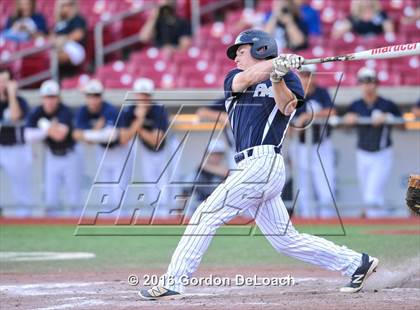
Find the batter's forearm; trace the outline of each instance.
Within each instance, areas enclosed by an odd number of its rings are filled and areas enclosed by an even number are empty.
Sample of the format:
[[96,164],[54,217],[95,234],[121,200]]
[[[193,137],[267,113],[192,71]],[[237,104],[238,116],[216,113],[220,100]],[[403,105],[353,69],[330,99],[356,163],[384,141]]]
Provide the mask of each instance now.
[[232,85],[232,92],[242,92],[250,86],[256,84],[265,80],[269,79],[271,73],[273,69],[273,60],[267,60],[258,63],[243,71],[237,74],[234,78]]
[[296,108],[298,101],[296,97],[293,93],[287,86],[284,81],[284,80],[279,81],[281,82],[272,83],[273,85],[273,94],[276,104],[281,112],[285,115],[289,115],[293,113],[293,112]]

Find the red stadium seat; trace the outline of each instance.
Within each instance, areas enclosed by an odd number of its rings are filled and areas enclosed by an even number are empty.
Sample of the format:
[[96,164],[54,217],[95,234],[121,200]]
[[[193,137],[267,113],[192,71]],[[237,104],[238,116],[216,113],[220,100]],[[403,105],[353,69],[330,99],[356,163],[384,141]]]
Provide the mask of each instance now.
[[381,86],[396,86],[401,85],[401,76],[399,75],[392,74],[392,72],[389,72],[384,70],[380,70],[377,72],[378,76],[379,82]]

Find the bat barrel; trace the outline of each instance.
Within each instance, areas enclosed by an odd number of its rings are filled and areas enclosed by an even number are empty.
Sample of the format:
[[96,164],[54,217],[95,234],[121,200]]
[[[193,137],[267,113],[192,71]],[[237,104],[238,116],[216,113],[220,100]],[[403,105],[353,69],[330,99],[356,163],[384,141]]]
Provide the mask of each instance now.
[[420,43],[410,43],[406,44],[390,46],[377,48],[355,53],[345,55],[329,57],[309,59],[305,59],[304,65],[309,64],[315,64],[327,62],[342,61],[366,60],[369,59],[384,59],[402,57],[407,56],[420,55]]

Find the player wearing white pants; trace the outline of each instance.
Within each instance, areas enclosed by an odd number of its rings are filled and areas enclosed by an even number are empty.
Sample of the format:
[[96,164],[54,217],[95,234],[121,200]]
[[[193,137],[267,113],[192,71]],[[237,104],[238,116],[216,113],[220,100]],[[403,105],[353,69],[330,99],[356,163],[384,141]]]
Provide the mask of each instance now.
[[[320,124],[310,124],[309,122],[313,120],[317,121],[335,115],[335,110],[332,102],[327,90],[317,85],[316,69],[316,65],[307,65],[302,68],[299,75],[302,81],[303,88],[306,90],[305,99],[307,104],[296,111],[294,126],[300,129],[296,151],[295,160],[293,164],[297,165],[298,179],[298,187],[299,193],[296,210],[302,217],[338,217],[337,213],[333,203],[333,196],[335,193],[335,182],[334,151],[332,143],[330,138],[331,134],[331,126]],[[310,130],[310,138],[302,129],[307,126],[311,126],[305,130]],[[311,141],[305,141],[308,136]]]
[[303,58],[296,55],[282,55],[277,58],[277,47],[275,41],[267,33],[257,30],[249,30],[241,33],[227,51],[228,57],[235,60],[237,68],[227,74],[224,84],[227,110],[234,135],[237,152],[235,159],[240,170],[230,176],[198,207],[173,255],[167,272],[158,286],[140,290],[139,295],[142,299],[176,298],[184,291],[183,280],[190,277],[196,270],[218,227],[246,211],[254,217],[257,224],[275,249],[290,256],[332,270],[338,271],[353,278],[347,287],[342,288],[342,292],[357,292],[362,288],[366,279],[374,270],[378,263],[378,259],[354,251],[318,237],[298,233],[289,222],[288,214],[281,198],[281,193],[285,180],[284,162],[281,153],[281,147],[287,128],[296,108],[303,104],[303,89],[297,76],[288,70],[302,66]]
[[184,288],[182,284],[183,277],[189,277],[196,270],[218,227],[225,224],[235,217],[241,214],[250,214],[262,232],[276,250],[286,255],[332,270],[337,270],[350,277],[358,267],[361,260],[361,255],[343,246],[338,246],[327,240],[310,235],[298,233],[289,221],[289,216],[282,200],[279,188],[283,187],[285,180],[284,162],[282,156],[276,153],[274,146],[264,145],[254,147],[252,156],[241,161],[238,165],[239,170],[232,175],[212,193],[208,199],[200,205],[192,217],[174,254],[166,275],[168,284],[173,281],[173,285],[165,285],[165,288],[178,292],[183,292]]
[[[335,188],[334,150],[331,139],[324,139],[320,145],[310,145],[309,149],[306,144],[299,143],[296,147],[298,154],[295,162],[298,166],[298,186],[299,192],[297,212],[303,217],[318,217],[325,218],[337,216],[333,203],[333,196]],[[314,193],[319,207],[317,209],[315,204],[311,202]],[[309,158],[311,158],[311,162],[309,164]],[[307,155],[309,151],[311,154]]]
[[33,203],[32,198],[31,172],[32,156],[30,146],[24,144],[23,128],[25,119],[30,111],[27,102],[21,97],[17,95],[17,83],[13,80],[9,71],[5,69],[0,69],[0,169],[5,173],[8,178],[14,201],[14,205],[17,215],[28,215],[30,212],[30,207]]
[[70,151],[64,156],[58,156],[53,154],[50,149],[46,149],[46,160],[45,173],[45,201],[47,206],[54,207],[60,205],[60,189],[65,187],[66,197],[65,204],[71,207],[73,213],[80,211],[82,202],[81,187],[81,180],[82,182],[80,167],[80,160],[81,162],[80,154],[75,150]]
[[372,205],[384,206],[385,202],[384,195],[384,189],[389,178],[393,162],[393,155],[392,148],[387,148],[376,152],[368,152],[360,149],[356,151],[357,161],[357,167],[359,183],[363,194],[363,199],[367,204]]
[[[27,172],[31,172],[32,156],[30,146],[23,144],[16,144],[14,145],[0,145],[0,167],[10,179],[10,184],[15,203],[19,210],[17,210],[19,214],[26,215],[30,213],[29,207],[33,205],[32,194],[31,174]],[[3,127],[1,131],[5,131]]]
[[75,151],[76,145],[72,137],[73,119],[73,114],[71,110],[60,101],[60,91],[58,83],[52,80],[47,80],[41,85],[40,92],[42,105],[33,110],[28,119],[25,131],[25,137],[28,142],[32,142],[43,141],[46,147],[44,188],[45,190],[45,203],[47,207],[47,213],[50,215],[63,215],[63,210],[60,210],[60,190],[64,188],[66,196],[65,204],[74,212],[78,209],[80,210],[81,200],[81,172],[79,168],[79,157]]
[[344,120],[347,125],[356,125],[359,117],[371,118],[371,124],[363,124],[357,125],[357,151],[356,155],[359,184],[361,191],[364,204],[364,212],[367,217],[379,217],[389,215],[389,210],[386,209],[385,202],[386,184],[391,172],[393,159],[391,135],[392,126],[386,124],[386,120],[391,120],[395,117],[401,117],[401,113],[396,105],[392,102],[379,96],[377,92],[378,79],[374,70],[367,68],[362,68],[358,73],[358,79],[362,92],[362,98],[353,102],[349,108]]
[[76,140],[86,142],[90,144],[95,144],[96,160],[97,168],[94,183],[96,184],[100,183],[98,187],[98,196],[93,197],[89,204],[94,205],[106,204],[110,207],[115,208],[119,206],[122,196],[122,191],[126,188],[127,182],[131,169],[131,164],[129,158],[129,146],[120,143],[118,130],[119,124],[117,124],[118,112],[117,108],[102,99],[102,95],[104,91],[102,83],[98,80],[92,79],[87,84],[84,89],[86,101],[86,105],[80,108],[76,116],[76,128],[73,135]]

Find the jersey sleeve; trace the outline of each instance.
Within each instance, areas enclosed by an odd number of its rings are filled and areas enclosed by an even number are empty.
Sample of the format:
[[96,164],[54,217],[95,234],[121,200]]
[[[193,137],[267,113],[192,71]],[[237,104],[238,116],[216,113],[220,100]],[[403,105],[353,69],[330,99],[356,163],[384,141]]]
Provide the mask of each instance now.
[[324,108],[331,108],[333,107],[333,103],[330,95],[327,90],[328,89],[321,88],[321,96],[322,100],[321,103]]
[[123,109],[125,110],[122,111],[117,123],[117,127],[124,128],[129,128],[134,119],[135,118],[134,113],[135,106],[130,106]]
[[39,107],[34,110],[28,115],[26,123],[26,127],[33,128],[38,127],[38,121],[40,118],[40,107]]
[[169,121],[168,114],[166,110],[163,106],[157,105],[154,108],[152,115],[151,115],[153,119],[153,123],[151,127],[151,129],[158,129],[164,131],[168,130],[169,125]]
[[350,106],[348,108],[346,112],[349,113],[354,113],[359,114],[358,107],[358,101],[354,101],[356,102],[352,102]]
[[28,115],[30,111],[29,105],[28,105],[27,101],[23,98],[22,97],[18,97],[18,103],[20,108],[22,112],[22,119],[25,119]]
[[73,119],[73,113],[71,109],[65,106],[60,116],[59,121],[64,124],[70,127],[72,127]]
[[286,85],[293,93],[297,98],[298,99],[298,103],[296,109],[300,108],[304,103],[304,91],[300,80],[295,73],[289,71],[284,77],[284,82],[285,80]]
[[105,104],[105,107],[103,111],[103,115],[102,115],[105,119],[105,127],[114,126],[116,123],[118,116],[118,112],[117,108],[110,104],[103,103]]
[[393,114],[394,116],[401,117],[402,115],[401,111],[400,110],[397,105],[393,102],[392,101],[388,101],[389,105],[389,112]]
[[89,121],[86,109],[85,107],[81,107],[77,112],[76,114],[75,121],[75,128],[80,129],[90,129]]
[[239,69],[234,69],[230,71],[225,78],[224,83],[224,87],[225,99],[226,99],[232,96],[234,96],[238,93],[233,93],[232,90],[232,86],[234,77],[239,73],[243,71]]
[[79,29],[82,30],[86,30],[87,26],[86,27],[86,22],[84,18],[80,16],[76,16],[73,21],[72,24],[72,31]]
[[209,108],[213,110],[218,111],[226,112],[225,103],[225,99],[220,99],[213,102],[213,103]]

